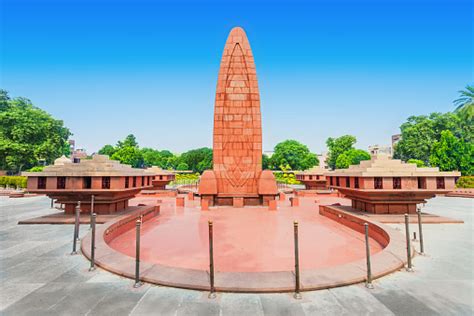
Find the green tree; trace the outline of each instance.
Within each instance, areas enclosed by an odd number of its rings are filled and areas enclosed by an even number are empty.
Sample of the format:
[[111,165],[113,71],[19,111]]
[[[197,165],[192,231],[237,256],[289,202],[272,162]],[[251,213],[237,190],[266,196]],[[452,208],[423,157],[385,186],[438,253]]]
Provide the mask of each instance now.
[[453,102],[456,107],[455,112],[460,118],[462,122],[462,126],[464,133],[464,139],[468,141],[474,141],[474,91],[474,87],[470,85],[467,85],[465,90],[459,90],[460,97]]
[[7,109],[9,106],[10,100],[11,100],[9,96],[7,91],[2,89],[0,89],[0,112],[3,111],[7,110]]
[[280,166],[284,166],[289,165],[292,170],[305,170],[319,164],[319,161],[316,154],[310,152],[307,146],[295,140],[286,140],[277,144],[274,149],[274,153],[270,159],[270,166],[274,169],[280,169]]
[[98,154],[104,155],[108,155],[110,157],[118,150],[115,147],[109,144],[106,145],[104,145],[98,152]]
[[31,101],[25,98],[16,98],[10,99],[6,90],[0,90],[0,169],[5,169],[14,172],[18,172],[27,169],[39,164],[39,161],[44,161],[49,164],[53,163],[55,159],[65,154],[69,154],[69,146],[67,140],[71,134],[68,128],[64,127],[63,121],[55,119],[48,113],[34,106]]
[[201,148],[190,150],[182,154],[179,158],[180,163],[183,162],[187,164],[188,168],[194,172],[198,172],[201,173],[205,170],[212,168],[213,158],[213,152],[211,148],[205,147]]
[[187,163],[183,162],[181,162],[181,164],[180,162],[176,168],[176,170],[189,170],[189,167]]
[[127,146],[120,148],[114,152],[114,153],[111,157],[111,159],[120,161],[121,163],[130,165],[133,167],[138,168],[143,167],[144,163],[144,161],[143,156],[141,152],[138,148],[130,146]]
[[347,168],[351,165],[356,165],[360,164],[361,161],[366,160],[370,160],[370,155],[366,151],[359,149],[351,149],[347,151],[346,151],[339,155],[336,161],[336,168],[339,169],[343,169]]
[[451,131],[447,130],[442,132],[441,133],[441,138],[433,144],[432,152],[430,156],[430,164],[433,166],[437,166],[442,171],[449,171],[458,170],[464,175],[472,175],[474,171],[474,160],[472,159],[474,156],[474,144],[455,137]]
[[173,155],[171,156],[166,158],[165,167],[162,168],[171,169],[177,169],[178,164],[179,166],[180,161],[179,157],[175,155]]
[[262,169],[265,170],[270,168],[270,159],[267,155],[263,154],[262,155]]
[[470,85],[467,85],[465,89],[466,90],[459,90],[460,97],[453,102],[456,106],[455,112],[456,111],[460,111],[468,107],[474,107],[474,86]]
[[412,163],[417,165],[417,167],[424,167],[426,166],[424,162],[424,161],[416,159],[410,159],[406,162],[408,163]]
[[356,137],[349,135],[345,135],[338,138],[328,138],[326,142],[329,151],[327,161],[328,166],[332,169],[335,169],[336,167],[337,158],[343,153],[352,149],[354,149],[353,146],[356,142]]
[[138,144],[134,135],[130,134],[122,141],[118,141],[116,147],[114,147],[111,145],[106,145],[98,151],[101,154],[108,154],[111,159],[120,161],[121,163],[131,165],[132,167],[139,168],[144,167],[144,160],[142,151],[139,148]]
[[160,152],[160,151],[150,148],[142,148],[141,151],[144,161],[145,166],[149,167],[154,166],[158,166],[162,168],[163,168],[163,158]]
[[470,139],[472,136],[468,129],[463,128],[462,118],[456,114],[448,112],[443,114],[439,113],[432,113],[428,116],[410,116],[407,121],[400,126],[402,138],[395,147],[394,157],[406,161],[409,159],[416,159],[421,160],[426,164],[428,164],[433,144],[440,139],[442,131],[449,130],[456,138]]
[[136,138],[133,134],[129,134],[123,141],[118,141],[117,146],[118,148],[133,147],[138,148],[138,144],[136,140]]

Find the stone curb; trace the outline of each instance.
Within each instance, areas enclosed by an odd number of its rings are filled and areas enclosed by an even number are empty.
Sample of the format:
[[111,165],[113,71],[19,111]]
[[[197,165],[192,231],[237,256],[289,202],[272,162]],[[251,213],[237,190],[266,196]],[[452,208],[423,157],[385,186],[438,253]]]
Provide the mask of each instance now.
[[[365,222],[369,223],[371,237],[384,246],[383,250],[371,256],[372,264],[373,279],[379,278],[402,268],[406,262],[406,249],[404,237],[396,230],[377,222],[348,213],[340,206],[320,206],[320,214],[334,220],[357,231],[361,231]],[[152,207],[148,206],[116,219],[97,228],[96,245],[96,265],[113,273],[129,278],[134,279],[135,259],[119,252],[111,248],[107,243],[122,233],[131,229],[135,226],[135,219],[145,212],[144,221],[159,215],[159,211],[149,211]],[[215,272],[215,286],[217,291],[226,292],[261,293],[282,292],[294,292],[295,277],[293,271],[283,271],[279,272]],[[345,264],[316,270],[301,270],[301,291],[309,291],[344,286],[366,281],[366,265],[365,258]],[[140,267],[141,280],[154,284],[194,290],[209,290],[209,272],[205,270],[200,270],[172,267],[156,264],[141,262]],[[83,238],[81,246],[83,254],[90,260],[90,248],[91,234],[89,233]]]

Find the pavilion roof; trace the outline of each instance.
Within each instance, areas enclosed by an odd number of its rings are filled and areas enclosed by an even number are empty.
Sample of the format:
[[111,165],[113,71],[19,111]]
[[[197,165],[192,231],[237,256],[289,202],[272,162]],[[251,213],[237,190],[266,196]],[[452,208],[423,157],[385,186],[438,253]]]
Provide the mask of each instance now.
[[317,175],[323,175],[328,172],[328,170],[323,168],[320,166],[315,166],[309,169],[308,170],[295,172],[295,174],[300,174]]
[[107,155],[95,155],[90,159],[84,159],[77,163],[73,163],[68,159],[60,158],[56,160],[54,165],[46,166],[42,172],[23,172],[22,175],[31,177],[44,176],[103,176],[152,176],[156,174],[151,171],[143,169],[133,168],[130,165],[122,164],[118,161],[112,160],[111,161]]
[[167,170],[161,168],[157,166],[153,166],[151,167],[146,169],[146,170],[151,172],[155,175],[170,175],[174,174],[174,172]]
[[405,163],[400,160],[392,158],[385,154],[380,154],[372,156],[371,160],[361,161],[359,165],[352,165],[345,169],[338,169],[326,172],[326,176],[353,176],[372,177],[387,176],[391,177],[396,176],[453,176],[461,176],[460,172],[456,171],[447,172],[439,171],[439,167],[417,167],[417,165],[413,163]]

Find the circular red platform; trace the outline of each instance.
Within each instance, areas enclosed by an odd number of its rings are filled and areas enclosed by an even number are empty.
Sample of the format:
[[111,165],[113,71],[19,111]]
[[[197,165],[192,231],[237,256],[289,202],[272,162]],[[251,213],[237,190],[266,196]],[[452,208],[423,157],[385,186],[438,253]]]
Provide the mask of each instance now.
[[[318,207],[313,198],[302,198],[299,207],[291,207],[288,201],[278,202],[278,211],[269,211],[267,207],[247,207],[243,208],[221,207],[211,208],[211,211],[201,211],[197,201],[185,201],[188,205],[184,208],[175,208],[173,199],[167,201],[162,205],[160,215],[143,224],[141,242],[141,257],[144,262],[179,268],[207,270],[209,266],[208,220],[212,220],[214,227],[214,246],[215,270],[225,272],[257,272],[290,271],[294,270],[294,246],[293,221],[299,221],[299,248],[301,269],[317,269],[340,265],[365,258],[365,243],[363,235],[326,217],[319,215]],[[112,248],[131,257],[135,255],[135,231],[131,230],[115,238],[110,244]],[[370,243],[372,255],[382,250],[382,246],[371,238]],[[328,196],[324,201],[329,204],[334,202],[347,203],[347,200]]]

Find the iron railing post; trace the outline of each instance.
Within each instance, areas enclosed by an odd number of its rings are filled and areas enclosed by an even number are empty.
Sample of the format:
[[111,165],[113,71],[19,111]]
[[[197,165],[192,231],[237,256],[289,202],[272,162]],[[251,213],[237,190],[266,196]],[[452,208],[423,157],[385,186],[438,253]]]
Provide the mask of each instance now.
[[92,230],[92,217],[94,213],[94,209],[95,197],[93,194],[91,197],[90,215],[90,227]]
[[139,288],[142,284],[140,280],[140,235],[141,221],[137,219],[136,222],[136,246],[135,275],[135,281],[134,288]]
[[75,220],[74,224],[73,243],[73,249],[71,255],[73,255],[77,254],[77,248],[76,250],[77,245],[76,244],[78,240],[79,234],[79,224],[80,216],[79,218],[80,210],[80,202],[79,200],[75,209]]
[[297,299],[301,299],[300,288],[300,274],[299,259],[299,255],[298,234],[298,222],[294,220],[294,241],[295,261],[295,289],[294,298]]
[[213,245],[213,222],[209,220],[208,222],[209,232],[209,256],[210,262],[209,266],[210,274],[210,292],[208,296],[210,299],[214,299],[216,296],[214,282],[214,266]]
[[409,229],[409,219],[408,214],[405,214],[405,222],[406,238],[407,258],[407,266],[406,270],[409,272],[411,272],[413,271],[411,259],[411,243]]
[[422,229],[421,209],[422,208],[418,208],[417,212],[418,216],[418,224],[419,232],[420,250],[420,254],[422,255],[426,254],[424,252],[424,243]]
[[367,270],[367,274],[366,287],[370,289],[373,289],[374,287],[372,283],[371,261],[370,254],[369,234],[369,225],[370,224],[366,223],[364,224],[365,232],[366,254]]
[[91,258],[90,267],[89,271],[94,271],[95,269],[95,244],[96,224],[96,214],[94,213],[92,213],[91,222],[92,227],[91,228]]

